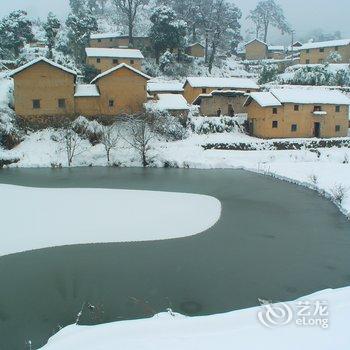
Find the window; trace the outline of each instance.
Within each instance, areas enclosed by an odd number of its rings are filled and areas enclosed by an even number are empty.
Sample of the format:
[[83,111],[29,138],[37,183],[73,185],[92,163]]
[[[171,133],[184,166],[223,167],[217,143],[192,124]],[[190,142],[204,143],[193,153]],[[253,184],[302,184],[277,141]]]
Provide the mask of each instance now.
[[206,88],[202,88],[202,93],[206,93],[207,91],[207,89]]
[[291,132],[296,132],[297,130],[297,124],[292,124],[291,127]]
[[109,100],[109,107],[113,107],[114,105],[114,100]]
[[339,49],[339,47],[337,45],[335,48],[335,51],[338,51]]
[[306,53],[310,53],[310,49],[308,49],[307,48]]
[[39,109],[40,107],[40,100],[38,99],[34,99],[32,102],[33,109]]
[[272,121],[272,128],[278,128],[278,121]]
[[306,59],[306,64],[310,64],[310,59]]
[[118,59],[113,59],[113,64],[118,64],[119,63]]
[[130,64],[133,65],[134,64],[134,60],[130,60]]
[[340,112],[341,108],[340,106],[336,106],[335,108],[335,112],[338,113]]
[[114,40],[111,38],[108,40],[111,42]]
[[251,90],[246,90],[246,93],[251,93]]
[[101,39],[98,39],[99,44],[101,41]]
[[321,111],[322,111],[322,107],[320,106],[314,106],[314,112]]
[[101,61],[100,57],[99,59],[98,57],[96,60],[97,63],[100,63]]
[[294,111],[299,111],[299,105],[294,105]]
[[65,108],[66,106],[66,100],[64,99],[58,99],[58,107],[61,108]]
[[278,112],[277,108],[275,106],[272,110],[273,115],[274,114],[277,114]]
[[340,125],[335,125],[335,132],[340,132],[341,128]]
[[324,48],[320,48],[319,51],[319,52],[323,53],[324,52]]

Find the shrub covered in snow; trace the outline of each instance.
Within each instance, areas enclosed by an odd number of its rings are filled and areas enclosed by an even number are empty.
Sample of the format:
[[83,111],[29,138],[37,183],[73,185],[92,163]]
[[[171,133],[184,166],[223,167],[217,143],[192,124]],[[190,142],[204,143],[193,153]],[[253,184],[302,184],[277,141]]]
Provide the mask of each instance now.
[[277,77],[278,73],[278,66],[273,64],[274,65],[268,64],[264,64],[262,67],[259,77],[258,83],[261,84],[263,84],[274,81]]
[[164,136],[167,140],[172,141],[180,140],[184,139],[188,137],[188,132],[187,130],[178,118],[173,116],[167,112],[155,111],[151,113],[151,128],[154,132]]
[[11,109],[7,108],[0,108],[0,145],[7,149],[12,149],[21,142],[22,138],[22,134],[19,129],[16,122],[15,114]]
[[101,142],[102,136],[102,126],[95,120],[90,121],[86,118],[82,116],[79,116],[72,124],[73,130],[83,138],[84,138],[88,139],[91,144],[95,145]]
[[245,132],[245,126],[246,118],[236,117],[227,117],[192,117],[190,123],[192,131],[198,134],[220,133],[227,132],[235,132],[233,131],[241,132]]

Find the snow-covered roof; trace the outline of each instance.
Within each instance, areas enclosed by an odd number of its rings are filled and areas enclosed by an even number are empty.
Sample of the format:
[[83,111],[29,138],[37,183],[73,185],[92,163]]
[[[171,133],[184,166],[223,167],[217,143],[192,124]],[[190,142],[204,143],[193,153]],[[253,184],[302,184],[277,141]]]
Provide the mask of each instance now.
[[77,85],[76,86],[75,93],[74,97],[96,97],[100,96],[100,94],[97,86],[93,84],[79,84]]
[[9,76],[12,77],[18,73],[40,62],[44,62],[54,67],[76,76],[77,74],[75,71],[65,67],[55,62],[44,57],[40,57],[38,58],[33,60],[21,66],[16,69],[12,70]]
[[350,44],[350,39],[342,39],[340,40],[335,40],[320,42],[315,42],[303,44],[300,48],[301,50],[319,48],[333,47],[340,46],[345,46]]
[[135,49],[105,48],[87,48],[85,49],[87,57],[98,57],[119,58],[124,58],[139,59],[143,59],[144,57],[141,52],[140,50]]
[[282,103],[287,103],[310,104],[325,104],[346,105],[350,105],[350,99],[345,95],[340,92],[335,90],[319,89],[306,89],[293,88],[289,89],[273,89],[269,91]]
[[100,74],[94,78],[91,82],[91,84],[93,83],[99,79],[114,72],[114,71],[118,70],[122,68],[126,68],[142,76],[146,79],[148,80],[152,78],[151,77],[133,67],[128,65],[124,63],[122,63]]
[[114,38],[120,36],[121,34],[117,32],[111,32],[107,33],[98,33],[92,34],[90,35],[90,39],[97,39]]
[[199,45],[204,48],[204,45],[199,42],[197,42],[187,45],[187,47],[192,47],[198,45]]
[[285,50],[284,46],[268,46],[268,50],[271,51],[283,51]]
[[183,92],[183,84],[177,81],[149,81],[147,85],[147,89],[150,93],[159,92]]
[[265,45],[266,47],[267,45],[267,44],[261,40],[256,38],[255,38],[251,40],[244,45],[245,46],[246,46],[254,42],[255,41],[259,42]]
[[279,106],[283,105],[281,103],[272,93],[268,92],[254,92],[249,94],[249,96],[245,102],[243,106],[247,106],[251,100],[252,99],[257,102],[260,106],[265,107]]
[[188,77],[185,84],[188,83],[193,87],[198,88],[223,88],[240,89],[238,88],[245,89],[259,89],[259,87],[253,80],[245,78],[239,78],[233,77],[227,78],[205,77]]
[[183,96],[184,95],[176,94],[158,94],[158,99],[156,102],[156,108],[159,110],[187,110],[190,108],[189,107],[186,100]]
[[[128,36],[128,35],[117,32],[110,32],[108,33],[99,33],[91,34],[90,38],[93,39],[101,39],[118,38],[127,38]],[[149,36],[143,35],[136,35],[138,36],[134,36],[134,38],[146,38]]]

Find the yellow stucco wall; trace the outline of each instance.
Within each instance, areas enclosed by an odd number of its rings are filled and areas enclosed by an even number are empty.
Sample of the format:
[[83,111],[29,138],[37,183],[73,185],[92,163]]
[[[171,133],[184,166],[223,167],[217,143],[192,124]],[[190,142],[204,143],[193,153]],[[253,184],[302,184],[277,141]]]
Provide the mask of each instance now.
[[102,115],[101,107],[100,102],[100,97],[76,97],[74,98],[75,102],[75,114],[78,115],[82,115],[87,117],[100,116]]
[[118,65],[118,64],[125,63],[139,70],[141,70],[142,60],[140,59],[117,58],[117,62],[113,64],[113,58],[105,58],[103,57],[99,58],[101,62],[97,62],[97,57],[87,57],[86,62],[89,66],[90,65],[103,72],[112,68]]
[[197,97],[201,94],[204,93],[208,94],[215,90],[234,90],[238,91],[249,92],[256,91],[256,89],[229,89],[223,89],[220,87],[210,87],[212,88],[205,87],[195,88],[191,86],[188,82],[185,83],[183,95],[187,101],[188,103],[192,104]]
[[[96,83],[99,89],[101,95],[99,99],[101,115],[106,115],[133,114],[138,113],[143,111],[143,105],[147,100],[147,79],[136,73],[124,67],[99,79]],[[114,106],[110,108],[109,103],[110,99],[114,101]]]
[[257,41],[252,41],[245,46],[246,50],[246,59],[249,60],[259,60],[268,58],[268,54],[267,45],[261,42]]
[[218,108],[220,108],[222,112],[222,115],[229,115],[229,105],[231,104],[235,113],[235,114],[240,113],[246,113],[246,109],[243,105],[247,98],[246,96],[242,96],[228,97],[215,95],[208,98],[201,98],[200,111],[201,115],[206,116],[216,116]]
[[[73,96],[75,87],[74,82],[75,76],[44,62],[39,62],[20,72],[14,76],[14,96],[15,110],[16,114],[23,117],[38,116],[45,116],[70,115],[74,114],[74,100]],[[59,108],[58,103],[58,99],[65,99],[66,108]],[[33,100],[40,100],[40,108],[33,108]]]
[[318,48],[306,50],[301,50],[300,53],[300,63],[303,64],[317,64],[321,63],[326,62],[330,54],[334,52],[338,52],[341,56],[342,58],[340,62],[338,63],[350,63],[350,45],[346,45],[348,46],[340,46],[338,47],[338,51],[336,51],[335,47],[330,47],[324,48],[324,52],[320,52],[320,49]]
[[[342,137],[347,136],[348,130],[348,120],[349,106],[340,106],[340,112],[336,112],[335,105],[322,105],[322,110],[328,113],[324,116],[317,116],[313,114],[314,105],[299,105],[299,111],[294,111],[294,104],[287,104],[283,106],[277,107],[277,114],[273,114],[273,107],[262,107],[253,101],[247,108],[248,116],[248,121],[253,124],[253,128],[252,132],[255,136],[263,138],[287,138],[310,137],[314,137],[314,122],[320,123],[320,137],[328,138],[331,137]],[[291,130],[292,123],[297,125],[297,131],[293,132]],[[272,125],[272,121],[278,121],[278,127],[273,129]],[[340,132],[335,131],[336,125],[340,125]]]
[[195,57],[204,57],[205,55],[205,49],[199,44],[195,44],[195,45],[188,47],[187,52],[188,55]]

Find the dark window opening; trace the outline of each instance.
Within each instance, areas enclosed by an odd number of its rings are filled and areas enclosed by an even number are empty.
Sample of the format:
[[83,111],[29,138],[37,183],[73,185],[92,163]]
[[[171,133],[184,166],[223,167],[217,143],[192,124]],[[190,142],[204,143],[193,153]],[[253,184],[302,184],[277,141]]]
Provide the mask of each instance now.
[[277,114],[278,112],[277,108],[274,107],[272,111],[273,114]]
[[320,48],[319,51],[320,52],[324,52],[324,48]]
[[66,100],[64,99],[58,99],[58,107],[61,108],[65,108],[66,106]]
[[307,48],[306,53],[310,53],[310,50],[308,49]]
[[113,64],[118,64],[119,63],[118,59],[113,59]]
[[38,99],[36,99],[32,101],[33,110],[34,109],[39,109],[40,107],[40,100]]
[[322,111],[322,107],[320,106],[314,106],[314,112],[317,112]]
[[98,58],[96,59],[97,63],[100,63],[102,61],[100,60],[102,59]]
[[111,42],[114,40],[111,38],[108,40]]
[[297,124],[292,124],[291,126],[291,130],[292,132],[296,132],[297,130]]
[[130,64],[134,64],[134,60],[130,60]]
[[299,105],[294,105],[294,111],[299,111]]
[[341,106],[336,106],[335,109],[336,112],[339,113],[341,108],[339,107]]
[[335,48],[335,51],[338,51],[339,49],[339,47],[337,45]]
[[206,93],[207,91],[207,89],[206,88],[202,88],[202,93]]
[[100,39],[98,39],[99,44],[102,40]]
[[114,105],[114,100],[109,100],[109,107],[113,107]]
[[335,128],[335,132],[340,132],[341,128],[341,126],[340,125],[336,125]]
[[278,128],[278,121],[272,121],[272,128]]

